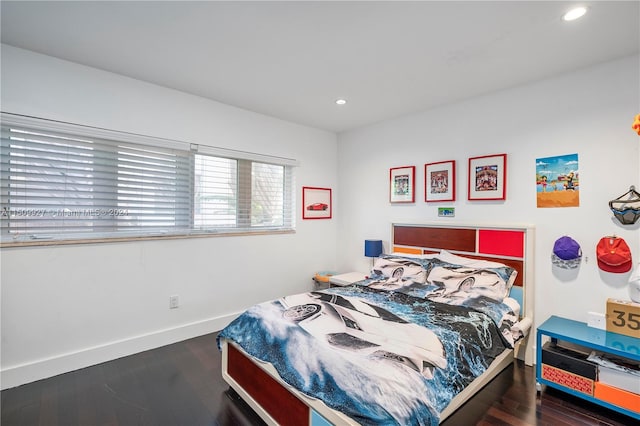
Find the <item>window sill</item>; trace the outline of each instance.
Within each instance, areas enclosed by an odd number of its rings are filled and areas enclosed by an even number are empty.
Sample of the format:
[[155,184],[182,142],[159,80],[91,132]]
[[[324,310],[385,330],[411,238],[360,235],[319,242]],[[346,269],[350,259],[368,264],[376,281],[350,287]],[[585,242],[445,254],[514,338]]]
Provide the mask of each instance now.
[[50,246],[77,245],[91,244],[114,243],[144,241],[169,240],[219,237],[252,236],[267,235],[294,234],[296,230],[266,230],[262,231],[242,231],[220,232],[208,232],[188,234],[160,235],[152,236],[108,237],[89,239],[73,239],[61,240],[49,239],[45,240],[13,241],[0,242],[0,248],[16,248],[27,247]]

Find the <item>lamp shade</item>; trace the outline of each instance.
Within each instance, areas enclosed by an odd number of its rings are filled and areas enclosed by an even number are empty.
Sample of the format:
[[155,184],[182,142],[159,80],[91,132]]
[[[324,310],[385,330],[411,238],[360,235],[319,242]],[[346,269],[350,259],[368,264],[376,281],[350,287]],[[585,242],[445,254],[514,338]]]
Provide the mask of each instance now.
[[377,257],[382,254],[383,250],[382,240],[365,240],[364,253],[366,257]]

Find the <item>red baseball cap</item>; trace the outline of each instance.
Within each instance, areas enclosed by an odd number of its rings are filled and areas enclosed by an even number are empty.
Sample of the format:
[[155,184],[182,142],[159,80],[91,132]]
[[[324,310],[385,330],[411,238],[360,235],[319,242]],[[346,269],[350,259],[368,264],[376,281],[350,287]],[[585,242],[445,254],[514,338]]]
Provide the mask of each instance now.
[[596,254],[599,268],[604,271],[614,273],[625,273],[632,269],[632,257],[631,252],[625,240],[619,237],[611,236],[607,236],[601,238],[596,248]]

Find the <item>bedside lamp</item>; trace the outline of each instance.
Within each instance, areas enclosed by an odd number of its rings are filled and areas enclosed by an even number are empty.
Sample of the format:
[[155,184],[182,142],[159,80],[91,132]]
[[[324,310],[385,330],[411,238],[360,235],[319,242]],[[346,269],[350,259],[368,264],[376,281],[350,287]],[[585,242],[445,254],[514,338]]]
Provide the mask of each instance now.
[[374,263],[374,258],[378,257],[383,251],[382,240],[365,240],[364,251],[364,256],[372,258],[372,267]]

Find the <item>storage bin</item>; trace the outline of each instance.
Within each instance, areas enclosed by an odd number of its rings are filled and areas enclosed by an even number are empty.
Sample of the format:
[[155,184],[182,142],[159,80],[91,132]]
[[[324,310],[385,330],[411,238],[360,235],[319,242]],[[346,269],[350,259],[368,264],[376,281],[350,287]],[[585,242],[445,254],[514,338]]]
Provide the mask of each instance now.
[[582,393],[593,396],[594,390],[594,384],[597,377],[597,365],[591,362],[586,360],[588,355],[558,346],[551,342],[547,342],[543,347],[542,352],[542,361],[541,371],[543,379],[553,382]]
[[599,367],[598,381],[608,385],[628,391],[633,393],[640,394],[640,378],[635,375],[611,368],[600,366]]
[[593,351],[589,356],[588,360],[598,365],[598,372],[597,381],[601,382],[608,385],[638,394],[640,394],[640,361],[624,358],[608,353],[604,353]]
[[578,352],[556,345],[551,342],[547,342],[543,347],[542,354],[542,363],[549,365],[568,372],[576,374],[594,381],[597,379],[597,364],[587,360],[588,354]]

